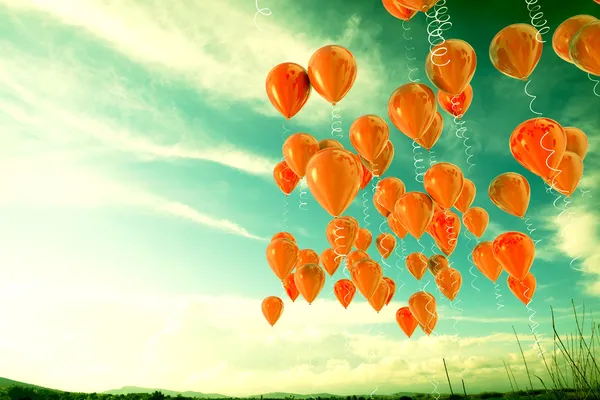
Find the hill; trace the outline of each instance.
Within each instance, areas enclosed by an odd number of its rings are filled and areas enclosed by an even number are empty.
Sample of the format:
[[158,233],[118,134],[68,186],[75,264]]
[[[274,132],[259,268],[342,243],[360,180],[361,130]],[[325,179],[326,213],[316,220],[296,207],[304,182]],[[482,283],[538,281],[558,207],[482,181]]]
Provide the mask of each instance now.
[[43,388],[40,386],[36,385],[22,382],[13,380],[6,378],[0,377],[0,387],[8,387],[13,386],[26,387],[39,388]]
[[173,397],[180,395],[184,397],[196,398],[215,399],[219,399],[231,397],[214,393],[204,393],[200,392],[188,391],[183,392],[161,389],[147,388],[132,386],[125,386],[119,389],[114,389],[102,392],[102,393],[106,394],[117,395],[122,395],[138,393],[150,394],[156,391],[159,391],[166,395]]

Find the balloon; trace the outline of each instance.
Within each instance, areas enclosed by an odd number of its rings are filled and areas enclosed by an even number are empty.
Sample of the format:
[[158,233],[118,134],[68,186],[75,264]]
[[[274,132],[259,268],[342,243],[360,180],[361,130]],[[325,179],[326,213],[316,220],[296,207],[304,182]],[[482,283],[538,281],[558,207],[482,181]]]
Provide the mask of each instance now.
[[393,212],[391,213],[390,213],[387,219],[388,223],[388,225],[395,235],[399,237],[400,239],[404,239],[408,233],[394,212]]
[[530,25],[521,23],[511,25],[504,28],[492,39],[489,50],[489,55],[492,63],[497,70],[506,75],[516,79],[527,80],[537,65],[541,57],[543,44],[537,37],[542,37],[536,28]]
[[363,178],[361,179],[360,188],[364,190],[371,180],[373,176],[371,172],[359,159],[359,163],[362,169],[363,174]]
[[518,280],[524,280],[533,263],[535,256],[535,246],[533,240],[526,234],[519,232],[507,232],[497,236],[493,243],[493,252],[494,256],[503,267],[506,272]]
[[309,189],[316,200],[328,213],[335,217],[341,215],[348,207],[355,198],[360,188],[360,181],[361,167],[352,154],[346,150],[327,148],[314,155],[308,163],[306,179]]
[[296,241],[295,237],[291,234],[287,232],[278,232],[272,237],[271,242],[272,242],[277,239],[282,238],[287,239],[295,243],[296,243]]
[[436,143],[440,137],[443,131],[443,120],[442,116],[439,112],[435,112],[435,117],[433,121],[421,137],[413,140],[418,144],[429,151]]
[[429,321],[427,325],[423,325],[419,324],[419,325],[423,331],[425,333],[429,336],[433,331],[437,323],[438,317],[438,313],[434,312]]
[[310,59],[308,65],[308,75],[313,88],[326,100],[334,106],[345,97],[353,85],[357,74],[357,67],[355,58],[349,50],[341,46],[335,45],[327,45],[317,50]]
[[367,251],[370,246],[372,242],[372,235],[370,231],[368,229],[364,228],[359,228],[356,241],[355,242],[355,248],[362,251]]
[[344,149],[344,147],[339,141],[332,139],[324,139],[320,141],[319,142],[319,149],[322,150],[326,148],[331,148]]
[[295,188],[301,179],[291,170],[285,161],[280,161],[274,168],[273,175],[275,182],[279,188],[285,195],[289,195]]
[[554,171],[552,176],[546,181],[550,186],[559,192],[570,197],[577,188],[581,180],[583,173],[583,168],[584,168],[582,159],[575,153],[566,151],[561,161],[557,168],[558,171]]
[[311,305],[323,288],[326,278],[323,270],[318,264],[305,264],[296,269],[295,275],[295,284],[303,298]]
[[432,320],[436,319],[436,301],[433,295],[424,291],[414,293],[409,299],[408,305],[411,312],[420,325],[427,327],[429,326]]
[[305,264],[319,264],[320,257],[319,256],[314,250],[310,249],[302,249],[300,250],[299,250],[295,267],[297,268],[298,267]]
[[334,285],[334,293],[336,297],[341,304],[346,309],[352,301],[354,297],[356,292],[356,288],[354,284],[350,280],[346,279],[339,279]]
[[426,230],[433,217],[433,200],[427,195],[420,192],[406,192],[396,203],[394,212],[405,229],[418,240]]
[[437,98],[439,104],[442,109],[452,116],[460,120],[467,111],[472,103],[473,93],[472,85],[468,84],[465,89],[457,95],[453,95],[443,91],[442,90],[438,91]]
[[378,200],[379,204],[389,211],[393,212],[395,205],[396,201],[406,192],[406,188],[404,184],[400,179],[393,177],[387,177],[379,181],[376,188],[376,193],[378,193]]
[[577,154],[583,161],[587,153],[588,147],[588,139],[585,133],[581,130],[577,128],[573,127],[565,127],[564,129],[567,139],[566,151],[570,151]]
[[462,213],[466,212],[466,211],[472,204],[475,198],[476,194],[476,188],[474,183],[470,179],[464,178],[461,192],[459,196],[453,206]]
[[282,285],[284,289],[292,301],[292,302],[296,302],[295,301],[299,295],[299,292],[295,284],[295,274],[296,273],[292,272],[282,281]]
[[460,195],[463,188],[464,180],[464,176],[460,168],[453,164],[444,162],[440,162],[433,165],[425,172],[423,185],[426,191],[434,201],[444,208],[449,209],[455,204]]
[[369,259],[362,259],[362,260],[355,262],[350,271],[353,282],[359,291],[365,299],[370,299],[375,292],[383,276],[383,272],[381,266],[373,260]]
[[319,142],[311,135],[304,133],[297,133],[288,137],[284,143],[282,149],[284,159],[295,174],[301,178],[306,175],[307,165],[311,159],[319,150]]
[[390,132],[387,123],[380,117],[373,115],[364,115],[355,120],[351,126],[349,132],[349,138],[352,145],[361,156],[366,160],[370,162],[374,161],[383,150],[389,140]]
[[490,184],[488,190],[489,197],[494,204],[502,210],[512,215],[523,218],[527,211],[530,200],[530,187],[526,178],[518,173],[508,172],[495,177]]
[[391,212],[384,207],[381,203],[380,199],[379,198],[380,194],[376,191],[373,195],[373,202],[374,206],[379,213],[385,218],[389,216]]
[[321,254],[320,258],[320,262],[323,267],[327,273],[332,277],[339,267],[343,258],[343,256],[336,254],[335,249],[329,248],[324,250]]
[[396,320],[399,326],[409,339],[410,338],[418,325],[418,323],[408,307],[402,307],[397,310],[396,315]]
[[401,20],[408,22],[417,12],[416,10],[409,9],[403,6],[396,0],[382,0],[383,5],[388,12],[393,16]]
[[357,238],[359,228],[357,221],[346,217],[338,217],[329,222],[326,228],[326,236],[329,243],[338,255],[346,256],[351,251]]
[[311,87],[307,71],[301,66],[294,63],[287,62],[275,66],[268,74],[266,80],[266,90],[268,98],[274,107],[288,120],[297,114],[307,102],[311,91]]
[[410,254],[406,257],[406,265],[409,272],[419,281],[424,275],[427,269],[428,265],[428,260],[426,256],[422,253],[415,252]]
[[533,296],[535,292],[536,286],[536,280],[534,276],[529,272],[524,279],[520,281],[511,276],[507,277],[507,284],[512,293],[521,301],[526,305],[530,303]]
[[448,39],[434,46],[430,51],[426,59],[425,66],[425,72],[430,81],[439,89],[451,95],[458,95],[466,89],[474,75],[477,63],[477,60],[475,52],[471,45],[462,40],[456,39]]
[[282,280],[290,274],[295,267],[299,251],[298,247],[295,242],[283,238],[279,238],[270,242],[266,250],[266,257],[269,265],[277,277]]
[[565,61],[572,63],[569,53],[569,45],[575,34],[578,31],[585,25],[598,19],[589,15],[576,15],[562,22],[556,29],[552,38],[552,46],[556,54]]
[[449,262],[445,256],[438,254],[436,254],[428,259],[427,265],[429,270],[435,278],[440,271],[444,269],[449,268]]
[[389,295],[390,289],[387,282],[383,279],[381,279],[378,284],[376,289],[372,296],[368,300],[368,302],[377,313],[379,313],[385,304],[385,302]]
[[493,252],[493,242],[489,241],[484,241],[475,246],[472,252],[472,258],[475,265],[483,275],[495,284],[502,272],[502,265],[495,259]]
[[442,252],[448,256],[452,254],[456,247],[461,228],[461,222],[457,215],[451,211],[447,210],[444,212],[440,211],[436,212],[428,229],[428,231]]
[[433,121],[436,115],[437,109],[436,97],[433,91],[426,85],[418,83],[408,83],[397,88],[392,94],[388,102],[388,114],[393,124],[405,135],[414,140],[421,137],[426,131]]
[[348,270],[350,271],[354,263],[364,259],[370,259],[369,254],[364,251],[358,250],[357,250],[350,252],[346,257],[346,265],[348,266]]
[[451,301],[453,301],[460,290],[462,283],[462,277],[459,271],[453,268],[448,267],[440,270],[435,277],[435,281],[443,295]]
[[481,238],[487,227],[489,223],[489,215],[486,210],[480,207],[471,207],[463,214],[462,219],[463,223],[467,229],[471,233],[478,238]]
[[393,161],[394,155],[394,147],[391,141],[388,141],[385,146],[381,153],[377,156],[373,162],[363,161],[372,174],[377,177],[381,177],[389,167]]
[[583,26],[574,36],[570,44],[569,51],[570,58],[577,67],[586,72],[593,75],[600,76],[600,46],[600,21],[595,21]]
[[376,241],[376,245],[379,252],[382,257],[386,259],[392,254],[395,248],[396,244],[396,239],[392,234],[388,233],[382,233],[377,236]]
[[515,128],[510,137],[510,149],[513,156],[520,164],[531,172],[545,179],[549,178],[552,174],[553,169],[556,170],[561,160],[566,149],[566,135],[563,129],[559,123],[549,118],[541,117],[527,120]]
[[284,304],[282,300],[278,297],[274,296],[269,296],[264,299],[261,304],[262,312],[265,318],[270,325],[274,326],[281,316],[284,308]]
[[389,290],[388,296],[385,301],[385,305],[389,305],[389,304],[393,298],[396,290],[396,285],[395,281],[388,277],[383,277],[383,280],[388,284]]
[[434,6],[439,0],[395,0],[398,4],[409,9],[426,12]]

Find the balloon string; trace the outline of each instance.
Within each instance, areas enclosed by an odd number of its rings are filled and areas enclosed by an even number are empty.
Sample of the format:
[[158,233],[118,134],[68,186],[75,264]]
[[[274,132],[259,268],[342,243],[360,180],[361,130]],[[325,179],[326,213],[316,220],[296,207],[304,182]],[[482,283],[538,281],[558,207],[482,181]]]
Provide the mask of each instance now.
[[[477,292],[481,292],[479,288],[475,286],[475,281],[476,281],[478,277],[473,271],[474,267],[475,267],[472,256],[472,252],[470,250],[469,252],[470,247],[469,245],[472,240],[470,236],[465,229],[464,234],[464,235],[467,240],[467,242],[465,242],[465,247],[467,250],[467,258],[470,264],[469,272],[470,274],[473,278],[471,282],[471,287],[477,291]],[[476,244],[479,244],[480,242],[478,238],[476,238]]]
[[404,287],[406,283],[400,278],[403,274],[403,269],[401,265],[404,262],[405,258],[405,254],[406,250],[405,246],[404,241],[402,238],[401,241],[400,246],[397,245],[394,251],[394,252],[397,257],[396,263],[395,264],[396,268],[398,271],[398,280],[399,284],[397,289],[398,291]]
[[425,246],[422,244],[420,239],[415,240],[417,241],[417,243],[421,248],[421,253],[424,253],[425,249]]
[[[440,57],[445,55],[448,51],[447,47],[442,46],[446,41],[443,35],[446,30],[450,29],[452,25],[446,4],[446,0],[440,0],[429,12],[425,13],[428,22],[427,25],[428,41],[430,45],[430,59],[433,64],[437,66],[444,66],[450,63],[450,58],[443,64],[437,64],[433,57]],[[439,46],[437,49],[433,50],[435,46]]]
[[363,201],[362,202],[364,227],[367,228],[370,224],[368,220],[370,216],[368,211],[369,209],[368,205],[367,205],[369,200],[368,197],[368,192],[367,190],[363,190],[362,197]]
[[[283,199],[283,203],[282,222],[283,231],[287,231],[288,227],[289,215],[288,217],[289,210],[289,206],[288,195],[284,195]],[[291,131],[292,130],[287,129],[285,125],[283,124],[280,126],[282,127],[282,131],[281,138],[283,143],[285,143],[287,136]],[[282,156],[282,161],[286,160]]]
[[[388,272],[391,267],[391,265],[387,263],[387,261],[385,257],[384,258],[384,254],[388,254],[391,253],[392,249],[389,249],[384,246],[384,242],[382,239],[381,244],[382,249],[381,254],[381,264],[383,265],[385,273],[386,272]],[[380,235],[385,233],[383,229],[383,227],[386,223],[385,218],[379,226],[379,231]]]
[[[533,227],[533,223],[529,222],[530,220],[530,218],[526,218],[524,221],[524,222],[526,226],[526,230],[528,231],[528,235],[533,239],[532,235],[536,230],[537,229]],[[542,241],[542,239],[537,239],[539,240],[534,240],[534,245],[536,245],[536,247],[538,243]]]
[[340,108],[335,106],[336,105],[332,105],[331,114],[331,133],[332,137],[337,137],[335,138],[342,139],[343,137],[343,133],[341,117]]
[[[445,211],[445,219],[447,224],[446,226],[446,230],[448,237],[448,241],[447,243],[450,248],[455,242],[456,242],[458,238],[456,233],[452,224],[452,220],[450,217],[449,211],[447,208]],[[450,255],[447,256],[450,257]]]
[[[538,358],[541,358],[546,351],[543,345],[540,343],[544,336],[537,332],[537,328],[539,327],[539,323],[535,319],[536,312],[530,305],[532,301],[531,298],[526,305],[526,309],[528,310],[529,314],[530,329],[534,337],[534,345],[533,343],[534,348],[537,347],[538,351]],[[530,289],[527,288],[524,293],[524,297]]]
[[[464,310],[457,305],[463,301],[458,299],[455,303],[455,301],[450,301],[450,304],[452,308],[456,310],[459,314],[463,312]],[[459,320],[458,318],[454,318],[454,322],[453,327],[455,331],[454,340],[458,341],[460,336],[460,332],[457,327]]]
[[499,284],[495,283],[494,289],[495,293],[495,297],[497,301],[496,303],[497,307],[497,310],[500,311],[500,309],[504,307],[503,300],[500,298],[502,297],[501,290]]
[[255,0],[255,6],[257,11],[256,12],[254,16],[254,23],[257,29],[264,32],[258,25],[257,22],[257,17],[259,14],[265,16],[269,16],[273,13],[272,12],[269,8],[261,8],[259,5],[259,0]]
[[423,183],[424,182],[425,166],[423,165],[424,161],[422,157],[422,147],[414,141],[412,142],[413,150],[413,163],[415,171],[415,181],[419,183]]
[[428,153],[429,159],[429,163],[430,167],[437,163],[436,154],[435,156],[435,152],[432,148]]
[[408,78],[411,83],[416,83],[420,82],[420,79],[411,77],[413,73],[418,73],[419,69],[411,66],[413,61],[417,59],[416,57],[410,57],[408,52],[416,50],[414,46],[408,46],[412,40],[412,36],[408,36],[411,29],[408,25],[407,21],[402,20],[402,24],[403,32],[403,36],[406,42],[405,47],[405,55],[407,60]]
[[[562,224],[560,220],[561,216],[565,213],[567,214],[568,220],[564,225],[560,232],[562,237],[569,237],[564,233],[571,227],[575,213],[570,209],[570,205],[572,201],[569,197],[565,196],[563,197],[564,209],[559,215],[557,219],[561,226]],[[569,264],[571,269],[579,272],[583,272],[583,269],[572,266],[581,257],[581,253],[571,259]]]
[[307,201],[308,193],[302,182],[300,182],[299,203],[298,207],[303,211],[307,211]]
[[542,38],[543,35],[550,31],[550,27],[547,25],[547,21],[544,17],[544,14],[541,10],[541,5],[537,4],[539,0],[525,0],[526,5],[529,12],[530,22],[531,20],[531,25],[535,27],[538,31],[536,35],[536,40],[540,43],[546,43]]
[[591,74],[589,73],[587,73],[588,79],[593,82],[595,83],[593,87],[592,91],[595,96],[600,97],[600,95],[597,91],[598,85],[600,84],[600,80],[593,79]]
[[[339,262],[341,263],[345,256],[340,253],[340,249],[343,244],[345,237],[340,231],[345,227],[341,226],[338,226],[337,222],[340,221],[337,219],[333,219],[334,227],[334,238],[333,249],[335,256],[336,256],[334,260],[336,263]],[[337,242],[342,241],[342,244]]]
[[460,105],[459,98],[459,94],[452,97],[451,101],[454,118],[454,122],[456,129],[455,134],[457,138],[462,139],[463,143],[465,158],[466,162],[468,166],[468,172],[471,172],[472,168],[474,168],[476,164],[470,161],[474,155],[468,152],[474,147],[467,142],[471,139],[467,134],[468,130],[466,126],[466,121],[462,120],[464,113],[458,114],[458,108]]

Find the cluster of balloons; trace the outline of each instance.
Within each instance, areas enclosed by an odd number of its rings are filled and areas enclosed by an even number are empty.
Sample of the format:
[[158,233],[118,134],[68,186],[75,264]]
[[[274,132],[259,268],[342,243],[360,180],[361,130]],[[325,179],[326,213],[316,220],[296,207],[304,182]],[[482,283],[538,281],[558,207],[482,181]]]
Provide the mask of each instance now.
[[552,38],[552,46],[556,54],[562,59],[575,65],[582,70],[591,74],[600,76],[600,21],[595,17],[588,15],[576,15],[562,22],[555,31]]

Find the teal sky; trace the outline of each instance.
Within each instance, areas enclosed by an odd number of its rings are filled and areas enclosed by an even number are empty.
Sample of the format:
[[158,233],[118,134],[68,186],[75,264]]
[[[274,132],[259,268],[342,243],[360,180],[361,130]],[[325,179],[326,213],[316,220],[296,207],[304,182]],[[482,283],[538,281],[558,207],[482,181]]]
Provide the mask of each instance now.
[[[440,381],[443,356],[455,381],[462,375],[470,391],[507,390],[503,359],[522,377],[511,325],[526,336],[529,313],[500,280],[504,308],[497,310],[493,285],[474,269],[475,281],[467,257],[475,243],[462,234],[451,260],[464,277],[457,310],[438,295],[440,318],[432,338],[418,332],[408,341],[395,323],[394,314],[422,284],[411,278],[398,254],[390,257],[388,277],[406,283],[389,306],[378,315],[358,296],[345,312],[333,297],[331,278],[314,305],[286,303],[286,310],[275,328],[268,327],[259,309],[262,298],[283,293],[264,256],[268,238],[282,229],[283,196],[272,180],[272,166],[281,158],[282,122],[290,132],[307,132],[319,139],[331,137],[330,106],[314,92],[305,108],[288,123],[269,104],[264,88],[265,75],[278,63],[291,60],[305,66],[314,51],[325,44],[339,44],[353,51],[359,68],[356,83],[340,104],[346,148],[348,128],[355,118],[372,112],[390,123],[396,156],[386,175],[401,178],[409,190],[424,190],[415,180],[411,141],[394,128],[387,116],[387,100],[395,88],[409,81],[405,46],[414,46],[418,79],[430,85],[422,69],[428,49],[425,15],[419,14],[408,24],[412,41],[406,44],[401,22],[387,14],[380,1],[263,1],[273,14],[256,18],[260,29],[254,25],[255,3],[249,0],[124,0],[0,0],[0,313],[0,376],[67,390],[100,391],[128,385],[240,395],[279,391],[302,393],[391,393],[397,391],[431,391],[430,377],[434,368]],[[531,78],[529,90],[537,97],[533,108],[565,126],[575,126],[587,133],[590,143],[580,192],[573,194],[570,223],[554,208],[541,180],[523,169],[511,156],[507,141],[514,127],[532,117],[523,82],[506,77],[492,67],[487,54],[491,38],[506,25],[530,21],[524,0],[476,2],[449,0],[452,28],[443,35],[468,41],[479,59],[473,82],[474,100],[465,118],[476,165],[467,173],[463,144],[446,114],[444,134],[434,148],[436,160],[458,164],[479,189],[474,205],[486,208],[492,220],[483,240],[509,230],[525,231],[524,222],[495,208],[487,196],[487,185],[501,172],[514,171],[528,177],[533,192],[528,214],[539,242],[533,270],[539,284],[532,304],[541,335],[549,336],[550,304],[557,310],[559,331],[573,332],[569,311],[571,299],[595,309],[600,295],[598,212],[600,100],[586,74],[555,55],[550,44],[552,32],[564,19],[581,13],[600,17],[600,7],[591,0],[541,4],[549,26],[542,58]],[[321,251],[328,247],[324,232],[330,216],[309,195],[307,212],[299,209],[298,191],[289,196],[289,228],[301,247]],[[369,203],[369,228],[376,234],[382,220]],[[363,222],[364,211],[358,200],[346,212]],[[414,239],[406,237],[407,253],[420,250]],[[422,241],[429,256],[432,242],[429,236]],[[528,352],[536,369],[536,351]]]

